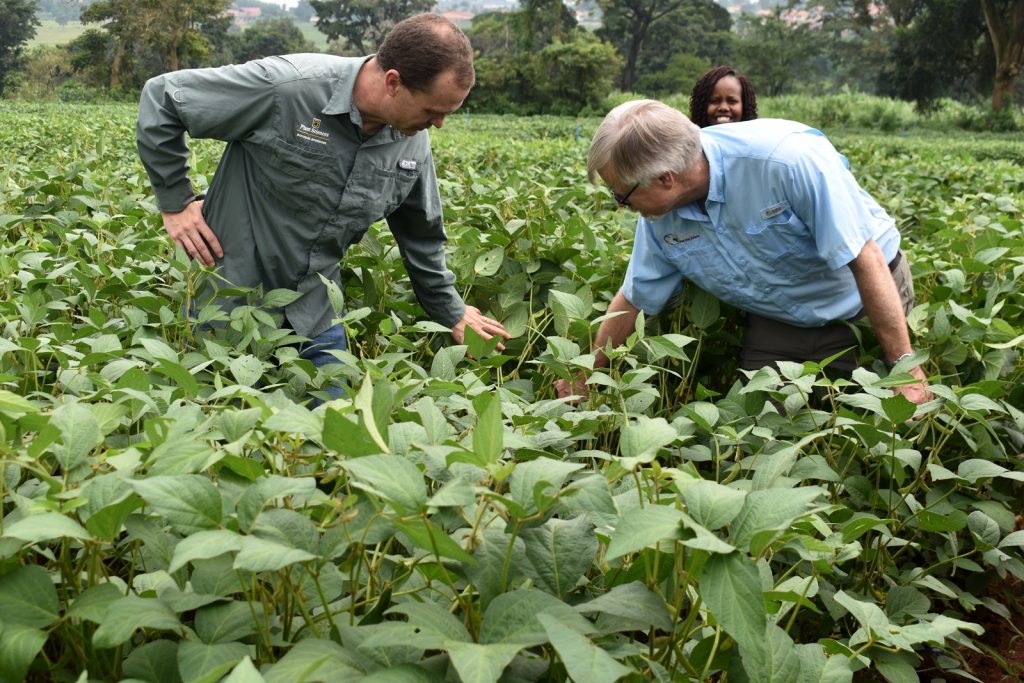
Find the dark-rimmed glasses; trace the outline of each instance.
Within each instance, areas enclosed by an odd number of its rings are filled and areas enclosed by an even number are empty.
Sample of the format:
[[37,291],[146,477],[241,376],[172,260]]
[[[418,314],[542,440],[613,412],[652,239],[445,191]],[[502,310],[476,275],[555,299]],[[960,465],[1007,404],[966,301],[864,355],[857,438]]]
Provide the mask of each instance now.
[[624,196],[612,191],[613,198],[620,207],[629,207],[631,206],[629,198],[641,183],[637,182]]

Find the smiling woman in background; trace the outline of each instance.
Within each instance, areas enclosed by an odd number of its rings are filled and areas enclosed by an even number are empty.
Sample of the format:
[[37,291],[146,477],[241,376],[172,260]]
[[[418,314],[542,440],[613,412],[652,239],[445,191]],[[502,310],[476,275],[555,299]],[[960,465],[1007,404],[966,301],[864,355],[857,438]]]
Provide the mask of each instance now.
[[701,128],[718,124],[752,120],[757,118],[756,95],[751,81],[728,65],[720,65],[706,72],[695,84],[691,93],[690,106],[690,119]]

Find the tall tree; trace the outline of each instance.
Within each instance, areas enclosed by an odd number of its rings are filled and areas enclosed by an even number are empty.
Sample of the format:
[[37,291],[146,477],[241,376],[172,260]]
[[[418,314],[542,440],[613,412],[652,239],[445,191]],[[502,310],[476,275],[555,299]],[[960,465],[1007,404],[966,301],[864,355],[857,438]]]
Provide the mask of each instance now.
[[290,17],[277,17],[279,18],[261,19],[248,26],[236,39],[236,46],[234,50],[234,60],[240,62],[275,55],[315,51],[315,47],[303,34]]
[[1015,91],[1017,79],[1024,65],[1024,0],[981,0],[981,5],[995,56],[995,72],[992,101],[995,110],[1001,110],[1009,104]]
[[625,58],[625,65],[620,78],[620,87],[624,90],[631,90],[636,82],[638,58],[653,25],[685,4],[687,0],[598,0],[603,16],[603,27],[596,32],[598,36],[613,44]]
[[774,96],[797,90],[816,92],[822,89],[821,84],[825,74],[821,31],[810,23],[784,19],[777,14],[773,16],[744,16],[738,24],[737,58],[733,64],[751,79],[758,94]]
[[34,37],[38,23],[35,0],[0,0],[0,95],[2,95],[14,71],[18,68],[25,44]]
[[209,50],[209,43],[201,31],[203,23],[215,21],[230,4],[230,0],[99,0],[82,10],[82,21],[88,23],[103,23],[103,28],[112,36],[115,46],[111,69],[111,87],[115,88],[125,84],[131,71],[131,62],[138,49],[152,49],[158,54],[164,70],[176,70],[183,67],[187,61],[194,61]]
[[410,16],[430,10],[435,5],[435,0],[310,0],[310,5],[316,10],[317,18],[316,27],[331,40],[345,39],[352,48],[360,54],[368,54],[375,51],[389,31],[400,21]]

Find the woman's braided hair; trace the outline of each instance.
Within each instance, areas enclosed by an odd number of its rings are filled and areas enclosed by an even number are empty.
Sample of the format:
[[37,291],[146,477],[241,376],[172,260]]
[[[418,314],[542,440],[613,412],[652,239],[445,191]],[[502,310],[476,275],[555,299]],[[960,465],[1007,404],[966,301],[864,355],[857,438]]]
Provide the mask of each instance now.
[[691,93],[690,104],[690,119],[701,128],[711,125],[707,112],[709,100],[718,81],[724,77],[731,76],[736,77],[741,86],[742,121],[757,119],[756,95],[751,81],[731,67],[726,65],[721,65],[713,68],[705,73],[695,84]]

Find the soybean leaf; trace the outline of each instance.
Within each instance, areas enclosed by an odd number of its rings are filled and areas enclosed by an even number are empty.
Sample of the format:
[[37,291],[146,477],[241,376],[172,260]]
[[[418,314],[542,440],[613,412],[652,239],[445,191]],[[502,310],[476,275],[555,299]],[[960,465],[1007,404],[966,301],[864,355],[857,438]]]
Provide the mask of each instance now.
[[675,441],[678,436],[677,431],[663,418],[648,418],[641,415],[637,421],[626,426],[622,429],[620,441],[620,449],[623,456],[629,458],[634,458],[641,462],[649,462],[655,458],[660,450]]
[[181,683],[182,680],[178,670],[177,656],[178,642],[162,639],[144,644],[132,650],[123,662],[123,673],[125,677],[158,683]]
[[185,538],[175,546],[172,560],[168,569],[168,573],[173,573],[189,562],[196,560],[213,558],[228,552],[239,551],[244,537],[230,530],[217,529],[219,530],[199,531]]
[[490,277],[496,274],[499,270],[504,259],[504,249],[501,247],[495,247],[479,255],[476,260],[474,266],[475,274],[485,277]]
[[175,529],[184,534],[189,534],[216,527],[220,524],[222,517],[222,502],[220,494],[216,487],[208,478],[198,475],[179,475],[157,476],[139,480],[134,480],[130,483],[152,510],[164,516]]
[[354,478],[354,485],[376,495],[392,504],[398,513],[403,514],[426,511],[427,493],[423,474],[412,462],[400,456],[378,455],[371,455],[342,462],[341,466]]
[[473,564],[477,561],[445,532],[443,528],[433,523],[428,518],[421,518],[409,521],[399,520],[391,520],[395,527],[408,537],[413,544],[427,552],[468,564]]
[[263,618],[263,604],[258,602],[251,603],[240,601],[208,605],[197,610],[195,616],[195,631],[202,641],[207,644],[222,643],[243,639],[256,632],[257,625]]
[[514,644],[488,644],[484,645],[468,642],[448,642],[443,645],[462,683],[496,683],[506,667],[520,650],[521,646]]
[[653,546],[664,540],[676,540],[682,538],[682,524],[685,519],[685,514],[673,507],[659,505],[651,505],[641,508],[635,508],[628,511],[620,518],[613,533],[604,558],[609,560]]
[[211,645],[186,641],[180,644],[177,653],[178,668],[184,683],[216,683],[242,659],[247,657],[249,649],[246,645],[236,642]]
[[18,681],[23,680],[30,666],[47,641],[47,633],[39,629],[12,623],[1,623],[0,628],[0,671],[0,680],[11,681]]
[[546,631],[538,620],[538,614],[548,614],[567,627],[580,633],[589,633],[593,631],[592,625],[569,606],[556,598],[535,589],[527,588],[504,593],[496,597],[490,604],[484,614],[480,637],[481,643],[496,643],[517,644],[523,647],[529,647],[546,643],[549,639]]
[[450,612],[436,604],[427,602],[406,602],[389,608],[388,613],[398,613],[406,615],[410,624],[421,630],[438,636],[449,644],[456,642],[471,642],[471,637],[464,624]]
[[786,632],[773,623],[768,623],[767,632],[764,636],[765,646],[756,648],[744,647],[741,643],[741,652],[744,668],[752,680],[767,683],[790,683],[798,680],[801,673],[801,661],[798,655],[795,644]]
[[234,561],[233,568],[256,572],[271,571],[276,571],[291,565],[316,559],[318,556],[309,552],[270,541],[254,536],[246,536],[242,542],[241,547]]
[[90,533],[77,522],[61,513],[53,512],[44,512],[24,517],[12,523],[4,529],[4,536],[21,540],[27,543],[39,543],[66,537],[86,540],[91,538]]
[[503,431],[500,396],[496,391],[479,395],[474,401],[474,405],[477,415],[477,421],[473,433],[473,450],[483,463],[492,464],[500,459],[503,449]]
[[537,618],[560,657],[571,679],[576,683],[612,683],[634,671],[614,659],[609,653],[593,644],[589,639],[567,627],[554,617],[541,613]]
[[733,521],[731,535],[734,544],[741,549],[748,549],[755,535],[760,532],[785,529],[795,520],[809,511],[812,503],[822,495],[823,491],[817,487],[801,487],[794,489],[772,489],[749,492],[740,512]]
[[223,679],[221,683],[265,683],[265,680],[255,667],[251,659],[247,656],[238,663],[228,676]]
[[93,635],[93,646],[101,649],[115,647],[127,641],[138,628],[179,631],[182,627],[175,614],[165,603],[155,598],[144,598],[129,594],[111,603],[104,616],[102,622]]
[[58,619],[59,602],[56,590],[48,572],[42,566],[30,564],[0,576],[0,618],[5,627],[17,626],[29,628],[45,628]]
[[672,631],[672,621],[663,599],[653,592],[639,580],[629,583],[616,586],[606,593],[588,602],[576,606],[576,610],[584,614],[597,613],[607,614],[625,621],[630,625],[643,624],[665,631]]
[[509,495],[527,514],[539,510],[538,501],[542,502],[546,496],[548,502],[553,500],[553,496],[545,495],[545,489],[559,490],[570,474],[584,467],[581,463],[569,463],[541,456],[526,462],[519,463],[512,472],[509,481]]
[[525,530],[520,534],[525,543],[527,564],[524,568],[538,586],[559,597],[564,597],[576,588],[577,582],[593,564],[598,548],[598,541],[593,532],[593,526],[586,517],[581,516],[572,520],[550,519],[542,526]]
[[758,572],[748,557],[738,552],[727,554],[715,554],[710,556],[701,571],[700,576],[701,594],[710,611],[722,626],[737,642],[743,651],[753,653],[762,652],[765,646],[764,637],[767,620],[766,609]]
[[731,522],[738,514],[742,506],[746,493],[708,480],[698,480],[686,486],[683,493],[689,515],[697,522],[709,530],[717,529]]
[[50,419],[50,424],[56,427],[61,433],[63,448],[57,449],[57,459],[64,468],[73,469],[84,462],[92,451],[103,439],[98,421],[91,410],[82,404],[75,402],[62,405],[55,409]]

